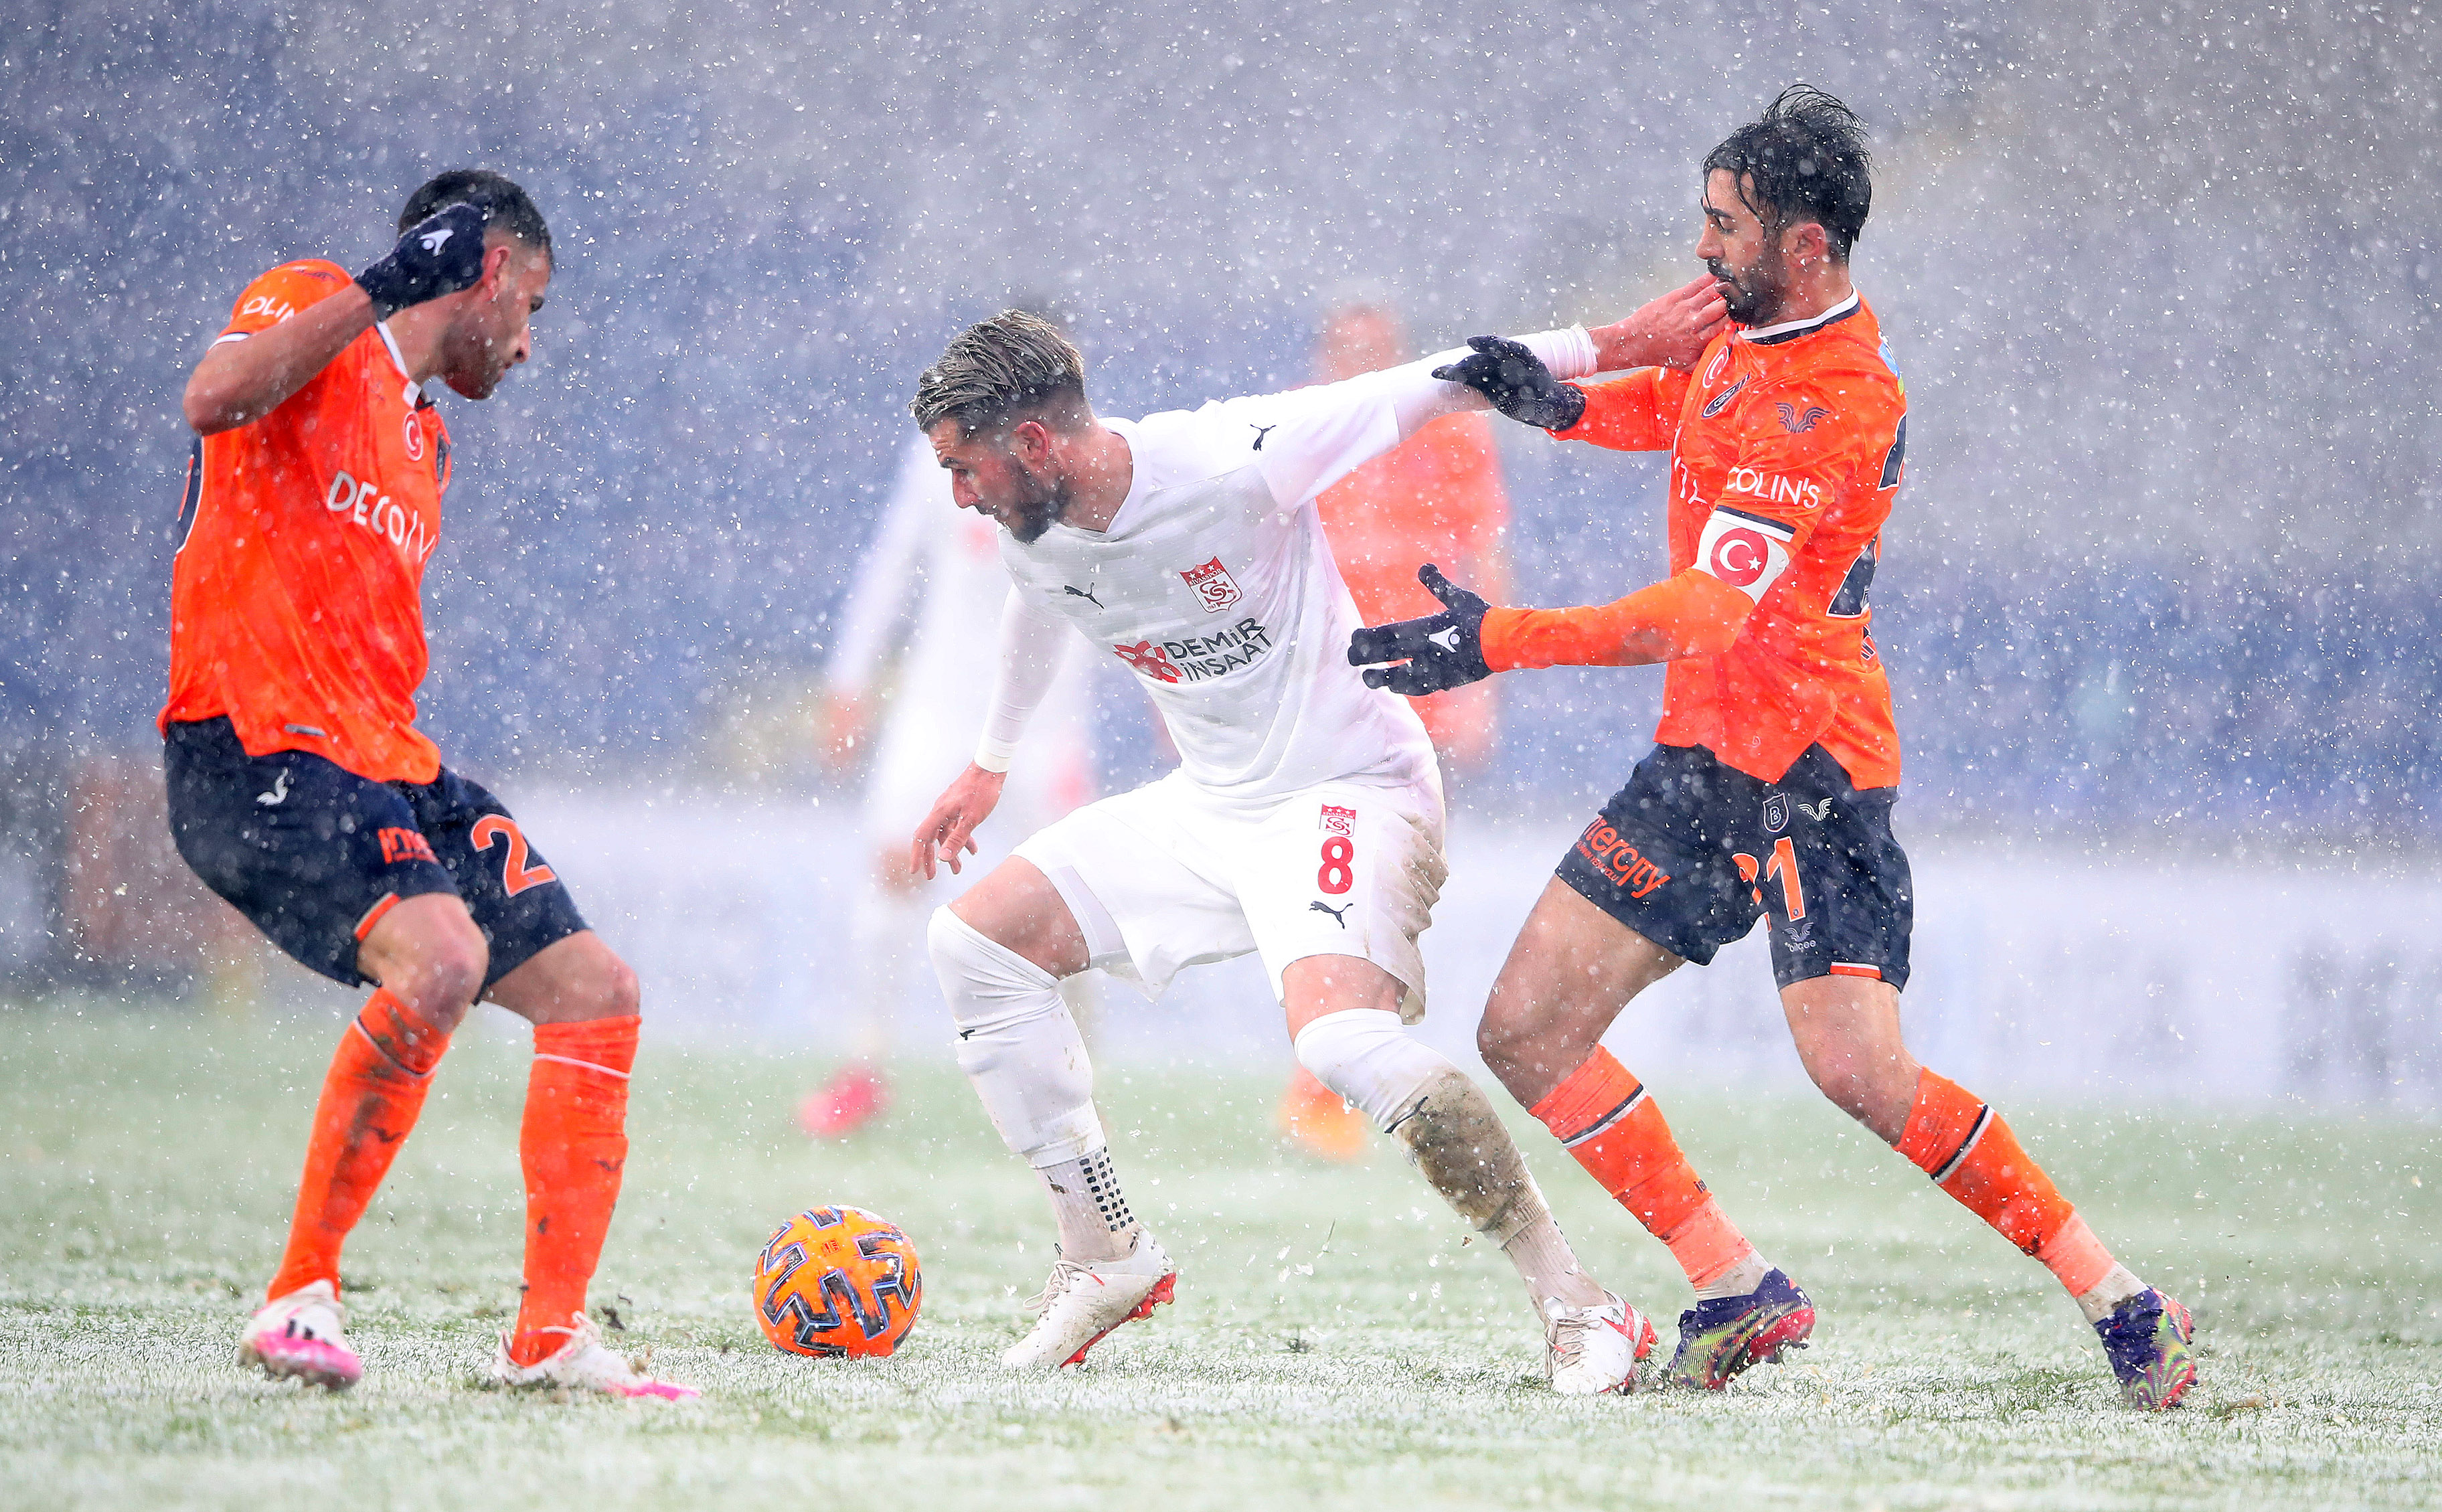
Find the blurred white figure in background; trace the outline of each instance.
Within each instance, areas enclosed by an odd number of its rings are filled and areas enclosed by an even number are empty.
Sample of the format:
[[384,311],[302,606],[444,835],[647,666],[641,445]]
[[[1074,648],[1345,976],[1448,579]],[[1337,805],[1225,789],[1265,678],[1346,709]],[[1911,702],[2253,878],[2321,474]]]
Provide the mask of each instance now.
[[[910,871],[907,837],[975,749],[989,707],[1008,582],[993,520],[955,507],[949,478],[919,433],[908,438],[875,538],[859,563],[826,674],[826,753],[835,771],[862,765],[866,774],[861,813],[872,885],[860,890],[852,928],[854,967],[840,1029],[848,1058],[800,1107],[800,1124],[811,1137],[843,1138],[880,1113],[888,1100],[884,1069],[896,1015],[920,985],[927,1012],[939,1011],[925,943],[928,915],[956,889],[948,876],[930,884]],[[977,835],[989,865],[1031,832],[1098,796],[1088,677],[1072,645],[1012,768],[1003,805]]]

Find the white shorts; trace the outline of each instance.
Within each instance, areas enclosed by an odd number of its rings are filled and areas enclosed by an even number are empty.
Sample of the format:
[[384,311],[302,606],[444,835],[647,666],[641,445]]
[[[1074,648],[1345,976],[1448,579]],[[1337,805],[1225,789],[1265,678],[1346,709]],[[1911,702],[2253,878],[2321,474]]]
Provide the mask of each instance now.
[[1083,807],[1016,846],[1014,853],[1042,870],[1065,899],[1084,935],[1092,966],[1137,982],[1157,997],[1183,967],[1260,953],[1277,997],[1288,964],[1320,954],[1371,960],[1407,986],[1401,1015],[1411,1024],[1424,1016],[1425,975],[1418,942],[1446,876],[1443,806],[1437,779],[1404,787],[1329,782],[1257,806],[1218,802],[1175,773],[1150,785]]

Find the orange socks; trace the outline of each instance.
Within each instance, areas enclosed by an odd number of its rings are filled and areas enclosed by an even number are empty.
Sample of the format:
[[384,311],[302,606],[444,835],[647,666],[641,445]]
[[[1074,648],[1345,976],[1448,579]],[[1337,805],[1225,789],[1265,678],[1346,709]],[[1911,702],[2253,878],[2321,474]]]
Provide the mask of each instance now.
[[2021,1249],[2045,1264],[2074,1297],[2093,1291],[2116,1266],[2113,1258],[2020,1144],[2008,1123],[1988,1106],[1940,1074],[1923,1070],[1898,1150],[1948,1193]]
[[1639,1084],[1607,1050],[1598,1047],[1585,1062],[1531,1110],[1596,1180],[1671,1249],[1691,1283],[1702,1289],[1754,1255],[1754,1248],[1729,1221],[1682,1153],[1660,1112]]
[[581,1312],[618,1194],[628,1144],[624,1130],[629,1077],[636,1053],[640,1018],[633,1016],[536,1026],[535,1054],[519,1143],[527,1192],[525,1291],[509,1351],[518,1365],[536,1364],[566,1344],[567,1335],[539,1330],[568,1328],[573,1314]]
[[345,1238],[362,1215],[420,1112],[433,1071],[449,1040],[386,990],[377,989],[341,1039],[320,1093],[286,1250],[266,1296],[275,1300],[320,1279],[338,1286],[338,1257]]

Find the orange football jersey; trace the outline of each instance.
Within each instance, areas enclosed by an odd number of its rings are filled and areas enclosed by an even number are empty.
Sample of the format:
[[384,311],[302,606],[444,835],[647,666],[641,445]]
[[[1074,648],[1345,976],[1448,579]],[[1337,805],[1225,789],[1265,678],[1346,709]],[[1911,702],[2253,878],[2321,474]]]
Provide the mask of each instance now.
[[1871,310],[1853,295],[1821,318],[1765,329],[1732,331],[1711,343],[1691,373],[1648,368],[1608,383],[1586,385],[1587,411],[1562,437],[1619,449],[1672,452],[1667,525],[1671,573],[1700,568],[1758,600],[1728,651],[1667,663],[1660,744],[1704,747],[1728,765],[1766,782],[1776,781],[1809,746],[1820,742],[1861,790],[1896,785],[1901,765],[1888,681],[1871,638],[1868,596],[1885,524],[1903,477],[1905,397]]
[[[312,751],[372,781],[431,782],[439,772],[438,749],[414,724],[416,692],[428,665],[420,608],[420,579],[437,541],[450,465],[446,428],[408,373],[385,326],[361,333],[309,382],[263,419],[201,439],[189,469],[173,584],[170,690],[160,725],[227,716],[250,756],[282,750]],[[325,260],[303,260],[270,270],[246,288],[220,340],[243,339],[348,286],[349,274]]]

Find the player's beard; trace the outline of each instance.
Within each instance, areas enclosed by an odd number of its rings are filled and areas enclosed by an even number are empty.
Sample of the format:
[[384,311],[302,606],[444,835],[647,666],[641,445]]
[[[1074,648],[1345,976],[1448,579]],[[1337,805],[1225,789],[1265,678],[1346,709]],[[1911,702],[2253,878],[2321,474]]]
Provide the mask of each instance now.
[[1006,525],[1011,534],[1022,544],[1031,544],[1045,534],[1049,524],[1063,517],[1068,504],[1067,491],[1054,479],[1036,474],[1012,458],[1011,469],[1023,483],[1027,496],[1013,501],[1011,506],[1014,519]]
[[1707,269],[1722,290],[1728,318],[1740,326],[1753,327],[1774,324],[1786,300],[1786,282],[1777,259],[1768,250],[1756,266],[1740,269],[1720,262],[1707,260]]

